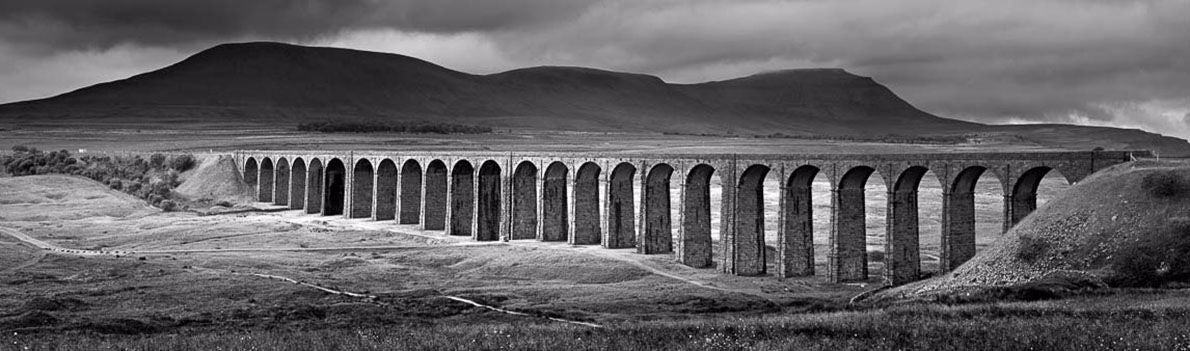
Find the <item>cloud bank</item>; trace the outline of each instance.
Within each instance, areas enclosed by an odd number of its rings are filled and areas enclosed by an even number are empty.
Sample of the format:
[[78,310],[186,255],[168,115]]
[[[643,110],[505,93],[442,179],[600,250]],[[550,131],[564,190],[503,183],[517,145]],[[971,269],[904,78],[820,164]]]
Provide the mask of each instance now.
[[574,65],[653,74],[672,82],[695,82],[731,78],[769,70],[811,67],[841,67],[882,82],[919,107],[943,116],[990,123],[1052,122],[1131,127],[1190,138],[1190,41],[1190,1],[1073,0],[1035,1],[914,0],[891,2],[874,0],[734,1],[707,0],[599,1],[520,0],[502,1],[424,0],[172,1],[136,0],[39,0],[0,2],[0,102],[43,97],[165,66],[201,49],[226,41],[271,40],[391,52],[419,57],[465,72],[489,73],[532,65]]

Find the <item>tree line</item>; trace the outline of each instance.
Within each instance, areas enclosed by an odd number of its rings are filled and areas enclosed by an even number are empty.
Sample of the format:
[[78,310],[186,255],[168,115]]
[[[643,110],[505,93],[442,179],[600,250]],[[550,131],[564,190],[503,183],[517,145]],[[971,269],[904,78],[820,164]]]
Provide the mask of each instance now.
[[493,128],[482,126],[458,124],[439,122],[418,122],[412,121],[391,123],[369,122],[327,121],[298,124],[297,130],[328,133],[360,133],[383,132],[429,134],[478,134],[491,133]]

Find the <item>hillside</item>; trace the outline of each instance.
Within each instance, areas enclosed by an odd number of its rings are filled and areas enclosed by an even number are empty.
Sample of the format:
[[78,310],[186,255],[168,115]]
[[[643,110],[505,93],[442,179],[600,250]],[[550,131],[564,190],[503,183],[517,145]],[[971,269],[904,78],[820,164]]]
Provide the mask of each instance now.
[[974,128],[976,124],[940,118],[916,109],[870,78],[860,77],[838,69],[781,71],[725,81],[686,85],[668,84],[657,77],[573,67],[535,67],[488,75],[474,75],[450,70],[432,63],[400,55],[331,48],[306,47],[274,43],[219,44],[168,67],[122,80],[90,86],[54,97],[0,106],[0,118],[9,120],[100,119],[157,121],[166,120],[225,120],[292,123],[330,118],[349,119],[447,119],[499,127],[547,129],[709,133],[769,133],[773,132],[851,134],[933,131],[950,131]]
[[875,80],[838,69],[800,69],[763,73],[741,78],[695,84],[670,84],[655,76],[573,67],[534,67],[487,75],[476,75],[455,71],[418,59],[400,55],[345,49],[256,42],[218,45],[164,68],[116,81],[94,85],[49,98],[0,105],[0,123],[16,125],[29,124],[115,125],[153,128],[161,123],[173,126],[234,122],[288,128],[298,123],[333,120],[441,121],[516,129],[666,133],[761,135],[780,133],[790,135],[921,135],[987,133],[1020,137],[1042,146],[1085,150],[1096,147],[1158,150],[1163,155],[1190,155],[1190,142],[1136,130],[1066,126],[992,126],[938,117],[918,109]]

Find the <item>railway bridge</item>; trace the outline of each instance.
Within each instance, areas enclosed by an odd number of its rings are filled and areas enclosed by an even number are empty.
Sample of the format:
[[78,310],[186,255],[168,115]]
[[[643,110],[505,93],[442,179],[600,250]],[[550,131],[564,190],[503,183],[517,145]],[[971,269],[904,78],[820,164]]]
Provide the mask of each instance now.
[[[674,254],[679,263],[698,268],[718,267],[721,272],[746,276],[772,273],[781,278],[815,275],[811,182],[821,176],[831,183],[831,225],[826,275],[831,282],[868,280],[864,187],[870,176],[876,172],[886,185],[887,203],[884,281],[892,285],[916,280],[921,275],[917,202],[918,184],[931,171],[943,186],[941,253],[941,270],[951,270],[975,255],[975,185],[980,176],[989,171],[999,182],[1004,194],[1004,231],[1036,209],[1038,184],[1048,171],[1057,170],[1072,184],[1100,169],[1150,153],[1122,151],[899,154],[633,154],[525,152],[417,152],[243,151],[234,154],[246,182],[258,190],[259,200],[319,215],[392,221],[483,241],[530,239],[617,248],[634,248],[641,254]],[[766,176],[780,179],[775,273],[769,272],[766,252],[763,181]],[[710,186],[714,174],[722,185],[720,212],[720,258],[712,259],[712,224]],[[671,182],[680,190],[680,204],[671,204]],[[679,206],[676,219],[671,214],[671,206]]]

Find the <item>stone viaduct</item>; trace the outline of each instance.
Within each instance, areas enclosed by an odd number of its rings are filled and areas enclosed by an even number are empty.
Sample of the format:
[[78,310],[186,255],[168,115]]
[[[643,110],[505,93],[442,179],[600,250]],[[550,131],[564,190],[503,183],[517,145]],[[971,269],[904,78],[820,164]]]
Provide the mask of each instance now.
[[[1149,153],[1120,151],[996,153],[884,154],[598,154],[578,153],[241,151],[234,154],[246,182],[258,188],[259,200],[315,214],[394,221],[482,241],[530,239],[617,248],[635,248],[641,254],[674,253],[678,262],[698,269],[715,266],[712,256],[710,184],[712,175],[717,175],[722,185],[719,271],[739,275],[769,274],[765,255],[763,178],[775,175],[780,181],[775,275],[780,278],[815,275],[810,183],[818,175],[831,182],[831,229],[826,277],[835,283],[868,279],[864,187],[870,175],[878,172],[888,192],[884,280],[891,285],[917,280],[920,274],[917,187],[929,170],[943,183],[941,266],[945,272],[970,259],[975,253],[974,188],[982,173],[990,172],[999,180],[1004,196],[1004,227],[1005,231],[1036,208],[1036,190],[1045,173],[1056,169],[1072,184],[1096,171]],[[679,218],[671,218],[670,182],[681,189]],[[671,230],[673,220],[678,222],[676,240]],[[633,204],[638,193],[643,204]]]

